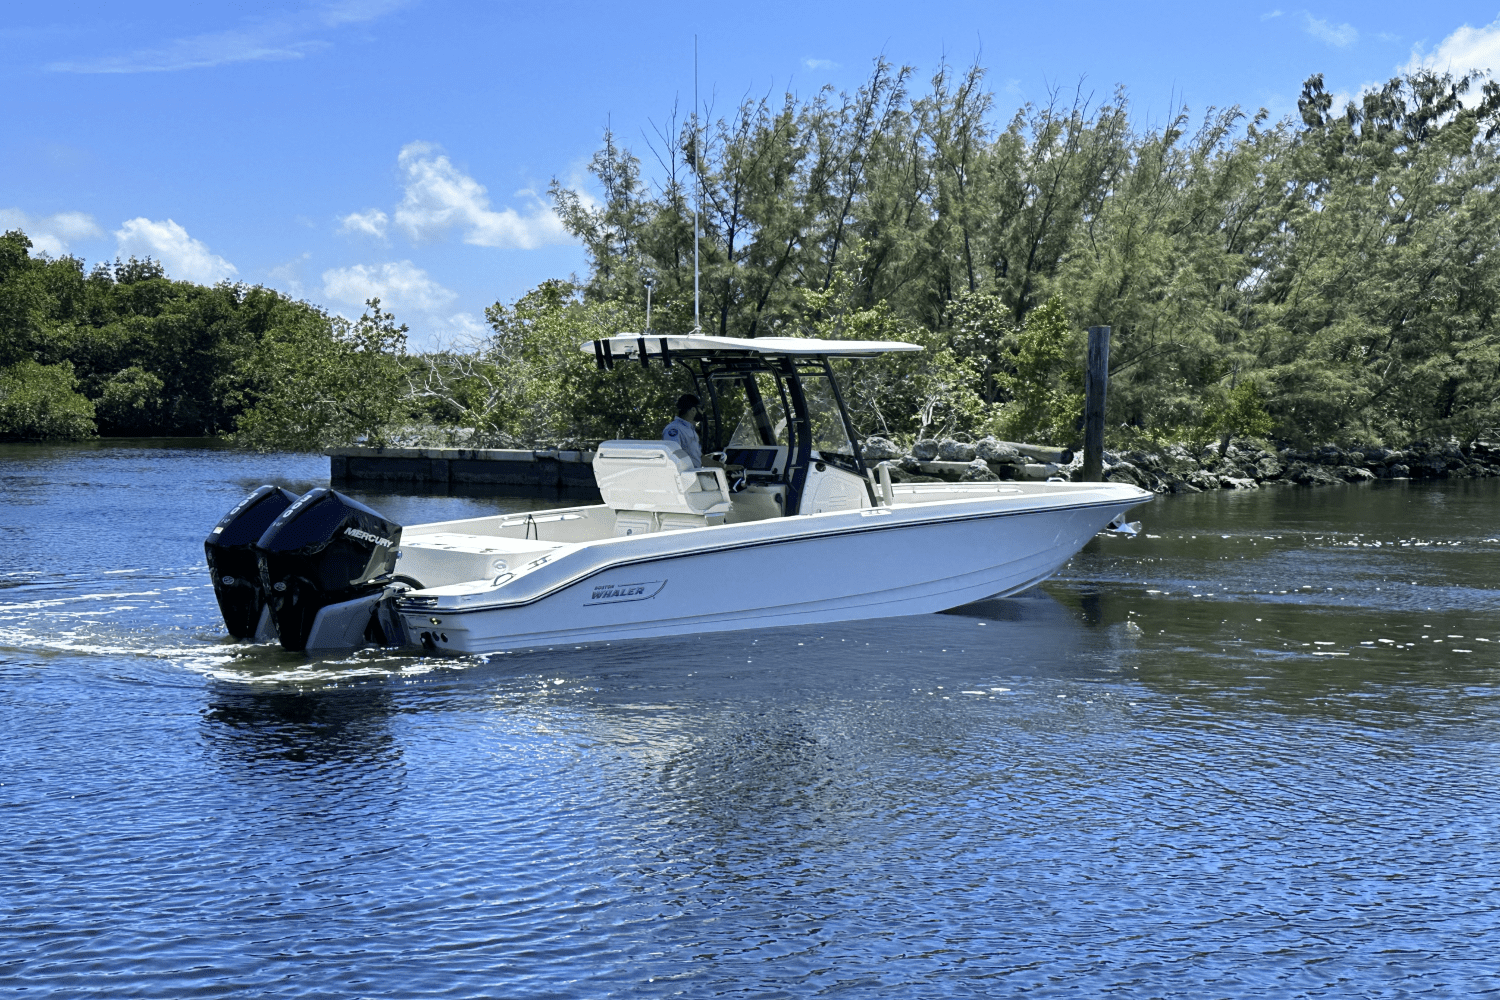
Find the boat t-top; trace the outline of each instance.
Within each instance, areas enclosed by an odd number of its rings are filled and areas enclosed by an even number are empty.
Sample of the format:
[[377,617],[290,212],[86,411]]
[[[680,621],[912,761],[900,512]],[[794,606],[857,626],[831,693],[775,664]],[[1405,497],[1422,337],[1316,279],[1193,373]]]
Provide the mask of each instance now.
[[1023,591],[1050,577],[1091,538],[1152,494],[1127,484],[1055,482],[892,483],[889,465],[867,466],[831,362],[921,349],[898,342],[621,334],[582,344],[603,371],[634,364],[681,369],[702,402],[698,432],[710,457],[697,465],[682,448],[662,440],[613,440],[600,443],[591,459],[602,503],[547,511],[402,526],[334,490],[319,487],[301,496],[263,485],[228,513],[205,541],[215,591],[230,634],[243,640],[279,640],[288,650],[336,651],[374,644],[456,654],[480,654],[518,648],[924,614]]

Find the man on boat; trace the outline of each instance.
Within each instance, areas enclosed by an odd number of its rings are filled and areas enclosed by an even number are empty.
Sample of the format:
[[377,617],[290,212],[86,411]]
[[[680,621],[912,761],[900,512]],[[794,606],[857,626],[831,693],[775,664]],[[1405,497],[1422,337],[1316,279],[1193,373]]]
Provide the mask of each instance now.
[[662,434],[663,441],[681,448],[693,462],[694,467],[703,467],[701,446],[695,424],[698,418],[700,402],[696,395],[690,393],[680,396],[677,404],[678,416],[667,425]]

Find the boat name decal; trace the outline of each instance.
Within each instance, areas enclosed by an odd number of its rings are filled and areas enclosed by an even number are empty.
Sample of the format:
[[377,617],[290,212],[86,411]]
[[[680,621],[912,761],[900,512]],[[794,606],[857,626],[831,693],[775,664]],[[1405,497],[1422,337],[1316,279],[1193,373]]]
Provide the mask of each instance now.
[[392,544],[391,540],[357,528],[349,527],[344,532],[345,535],[356,539],[372,543],[385,548],[390,548]]
[[652,598],[661,591],[665,584],[665,580],[629,583],[603,583],[593,585],[589,599],[584,603],[588,605],[646,600]]

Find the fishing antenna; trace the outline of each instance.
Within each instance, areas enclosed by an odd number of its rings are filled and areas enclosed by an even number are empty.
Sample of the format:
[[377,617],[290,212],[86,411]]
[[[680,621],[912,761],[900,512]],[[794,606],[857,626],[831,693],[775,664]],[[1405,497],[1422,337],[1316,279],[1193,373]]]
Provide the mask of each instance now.
[[698,122],[698,38],[694,35],[694,101],[693,124],[693,165],[697,182],[697,188],[694,210],[694,334],[702,334],[700,311],[699,215],[702,200],[701,149]]

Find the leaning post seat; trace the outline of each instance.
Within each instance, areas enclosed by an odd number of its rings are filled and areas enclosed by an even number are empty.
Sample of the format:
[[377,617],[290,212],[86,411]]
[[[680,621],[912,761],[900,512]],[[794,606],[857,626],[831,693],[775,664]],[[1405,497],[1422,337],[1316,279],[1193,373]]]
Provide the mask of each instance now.
[[616,512],[616,536],[722,524],[731,506],[731,494],[723,469],[695,467],[684,450],[662,441],[614,440],[601,443],[596,451],[592,465],[603,502]]

